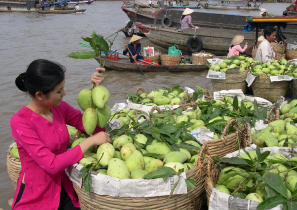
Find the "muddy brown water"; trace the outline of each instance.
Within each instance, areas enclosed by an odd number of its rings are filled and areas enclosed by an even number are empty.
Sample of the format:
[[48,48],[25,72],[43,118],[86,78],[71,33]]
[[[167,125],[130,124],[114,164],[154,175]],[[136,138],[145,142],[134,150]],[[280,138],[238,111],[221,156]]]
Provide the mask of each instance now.
[[[11,116],[24,106],[30,102],[30,97],[18,90],[14,83],[15,78],[21,73],[25,71],[29,63],[36,59],[41,58],[57,61],[65,66],[67,70],[66,75],[66,82],[65,89],[67,94],[63,99],[76,108],[79,108],[77,104],[77,96],[80,90],[90,87],[90,76],[95,70],[98,64],[94,59],[88,60],[76,60],[66,57],[70,52],[88,50],[77,43],[83,41],[81,37],[89,36],[93,31],[106,37],[125,26],[125,21],[129,21],[127,17],[121,10],[122,1],[102,1],[95,2],[90,5],[80,5],[80,7],[88,10],[83,14],[69,14],[65,15],[49,14],[45,15],[30,13],[11,13],[1,12],[0,15],[1,20],[0,25],[0,58],[1,62],[0,73],[0,82],[1,86],[0,97],[0,132],[1,136],[0,143],[0,208],[9,209],[7,201],[13,197],[14,192],[11,181],[8,176],[6,165],[6,152],[10,144],[14,141],[12,137],[9,124]],[[137,88],[141,86],[147,90],[151,90],[155,88],[170,87],[177,85],[184,85],[193,88],[197,85],[205,88],[207,84],[211,91],[212,89],[211,82],[206,77],[207,72],[195,72],[177,73],[163,72],[147,73],[143,76],[139,73],[133,73],[113,71],[108,71],[105,75],[106,78],[103,84],[109,89],[111,96],[109,104],[111,106],[115,103],[125,101],[125,94],[130,93],[134,93]],[[272,13],[281,15],[283,10],[290,4],[279,3],[263,5],[265,8]],[[113,49],[123,50],[123,44],[130,40],[120,33],[114,42]],[[259,11],[247,11],[247,15],[258,15]],[[142,39],[143,46],[154,46],[144,39]],[[216,11],[227,13],[240,13],[237,11]]]

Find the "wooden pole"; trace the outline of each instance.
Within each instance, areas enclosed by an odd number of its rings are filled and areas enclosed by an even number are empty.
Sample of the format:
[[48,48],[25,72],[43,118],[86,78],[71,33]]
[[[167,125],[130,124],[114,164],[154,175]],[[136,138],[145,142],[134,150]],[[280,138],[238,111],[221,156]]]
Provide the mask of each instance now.
[[140,71],[142,74],[143,76],[144,74],[141,69],[138,65],[139,64],[135,61],[137,60],[132,57],[133,55],[130,50],[127,44],[127,48],[130,53],[132,58]]

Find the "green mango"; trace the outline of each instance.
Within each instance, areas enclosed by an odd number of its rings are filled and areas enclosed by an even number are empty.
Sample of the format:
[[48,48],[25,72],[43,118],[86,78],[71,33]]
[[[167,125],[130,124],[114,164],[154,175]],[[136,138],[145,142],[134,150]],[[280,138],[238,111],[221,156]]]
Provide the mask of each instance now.
[[[198,142],[190,140],[188,141],[186,141],[184,142],[193,146],[197,146],[195,147],[201,148],[201,147],[198,143]],[[197,150],[193,149],[188,149],[188,151],[189,151],[191,155],[199,154],[200,150],[200,149]]]
[[124,161],[116,158],[112,158],[109,162],[108,168],[107,171],[107,175],[115,178],[122,179],[128,179],[130,178],[130,174],[129,170]]
[[172,100],[167,97],[163,96],[158,96],[154,98],[154,103],[158,105],[159,106],[163,105],[167,105],[170,104],[171,101]]
[[147,163],[145,165],[145,171],[149,173],[153,171],[156,171],[157,169],[157,167],[162,166],[163,166],[163,162],[161,160],[157,159],[153,159],[151,160]]
[[97,160],[99,161],[100,165],[105,166],[107,166],[108,165],[110,160],[114,157],[115,153],[115,150],[112,144],[108,143],[104,143],[100,145],[97,151]]
[[187,171],[193,168],[195,166],[193,164],[189,163],[183,163],[183,165],[185,169],[185,171]]
[[85,168],[88,164],[92,164],[92,163],[96,164],[97,163],[97,159],[93,157],[87,156],[89,157],[86,157],[82,158],[79,162],[79,164],[83,165]]
[[170,104],[171,105],[180,105],[181,103],[181,99],[179,98],[172,98]]
[[87,134],[90,135],[93,133],[97,125],[98,119],[97,114],[95,110],[96,109],[91,108],[87,108],[84,113],[82,119],[83,126]]
[[290,190],[291,193],[294,192],[295,186],[297,183],[297,176],[293,175],[289,175],[291,176],[287,176],[285,180],[285,184],[288,190]]
[[102,109],[108,102],[110,98],[110,94],[108,90],[108,89],[103,86],[100,85],[93,88],[92,94],[93,102],[97,107]]
[[20,159],[19,153],[17,148],[15,147],[10,150],[10,155],[15,158],[18,159]]
[[263,200],[261,196],[256,193],[251,193],[247,195],[245,199],[250,200],[252,200],[260,203],[264,201]]
[[121,147],[128,143],[133,143],[133,141],[131,137],[124,134],[116,138],[113,142],[113,146],[117,149],[121,149]]
[[165,155],[169,153],[170,152],[171,152],[170,148],[165,143],[157,142],[157,143],[150,145],[147,146],[146,149],[148,153],[153,153],[161,155],[161,159],[163,159]]
[[144,157],[144,163],[146,164],[150,161],[154,159],[156,159],[151,157],[145,156]]
[[[92,90],[90,89],[84,89],[82,90],[81,90],[78,96],[78,104],[83,111],[87,110],[86,109],[91,107],[92,95]],[[95,108],[95,106],[92,102],[92,108]]]
[[147,172],[141,169],[134,169],[136,170],[132,171],[131,175],[131,179],[143,179],[144,175],[149,174]]
[[281,108],[281,114],[285,114],[289,112],[292,108],[293,107],[289,104],[284,104]]
[[147,137],[145,135],[141,134],[136,134],[138,135],[135,135],[134,139],[134,143],[136,147],[136,148],[140,149],[143,148],[143,144],[145,145],[147,141]]
[[125,163],[128,168],[130,173],[131,173],[136,169],[144,169],[144,159],[142,155],[138,150],[134,150],[132,154],[126,159]]
[[169,167],[173,169],[177,172],[179,172],[180,169],[185,169],[183,164],[179,162],[171,162],[167,163],[163,166],[168,167]]
[[98,118],[98,124],[97,122],[98,127],[103,128],[104,128],[107,123],[109,120],[111,116],[111,111],[110,107],[106,104],[103,109],[98,108],[97,106],[96,111]]
[[115,151],[114,158],[117,158],[122,160],[122,158],[120,154],[120,151]]
[[190,153],[187,149],[183,148],[179,148],[180,150],[180,152],[182,152],[186,154],[187,156],[188,161],[190,158],[191,160],[191,154]]
[[77,145],[79,144],[87,138],[80,138],[76,140],[72,143],[71,148],[73,148]]
[[171,152],[165,155],[163,162],[165,163],[174,162],[178,162],[183,163],[187,160],[188,156],[185,153],[177,151],[172,151],[174,152]]
[[129,143],[125,144],[121,149],[120,152],[121,156],[124,161],[128,159],[127,158],[136,150],[136,148],[133,143]]
[[215,188],[220,191],[226,193],[230,195],[230,191],[225,187],[227,186],[221,185],[216,185]]

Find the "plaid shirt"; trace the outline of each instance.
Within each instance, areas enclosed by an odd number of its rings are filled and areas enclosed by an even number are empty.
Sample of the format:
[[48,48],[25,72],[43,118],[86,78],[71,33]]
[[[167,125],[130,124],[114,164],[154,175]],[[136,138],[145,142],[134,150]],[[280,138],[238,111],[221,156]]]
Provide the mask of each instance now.
[[192,24],[192,20],[191,15],[187,15],[182,19],[180,19],[181,27],[182,31],[183,30],[187,28],[192,28],[195,26]]

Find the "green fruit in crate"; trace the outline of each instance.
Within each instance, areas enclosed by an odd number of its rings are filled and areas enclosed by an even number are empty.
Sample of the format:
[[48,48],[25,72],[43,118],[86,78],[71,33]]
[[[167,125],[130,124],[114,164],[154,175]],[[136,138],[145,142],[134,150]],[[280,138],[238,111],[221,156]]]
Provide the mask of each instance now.
[[147,137],[145,135],[141,134],[137,134],[134,138],[134,143],[136,147],[136,148],[140,149],[144,147],[142,146],[145,145],[147,141]]
[[264,201],[266,193],[265,187],[265,183],[263,182],[261,182],[256,188],[255,194],[256,193],[261,196],[261,197]]
[[119,117],[118,119],[120,122],[122,126],[128,123],[129,119],[128,119],[125,117]]
[[244,56],[238,56],[238,59],[242,61],[246,59]]
[[269,138],[265,140],[265,145],[266,143],[267,147],[271,147],[278,146],[278,140],[275,138]]
[[188,158],[188,157],[185,153],[177,151],[172,151],[174,152],[171,152],[165,155],[163,162],[166,163],[173,162],[177,162],[184,163]]
[[67,126],[68,134],[69,132],[69,137],[72,143],[75,139],[75,136],[78,130],[74,127],[72,126]]
[[225,186],[226,186],[226,188],[232,192],[237,189],[240,184],[244,181],[244,177],[243,177],[239,175],[235,175],[235,176],[228,179]]
[[272,170],[274,170],[274,168],[277,172],[277,173],[282,179],[283,181],[285,178],[286,173],[287,175],[288,170],[284,165],[280,164],[273,164],[270,166],[270,170],[268,170],[269,173],[271,169]]
[[280,135],[283,134],[285,127],[281,125],[277,125],[273,127],[272,130],[273,133],[276,133]]
[[221,185],[216,185],[215,188],[220,191],[226,193],[230,195],[230,191],[225,187],[227,186]]
[[200,119],[201,115],[202,115],[202,111],[198,108],[195,110],[194,111],[191,117],[193,119],[198,119],[196,120]]
[[143,179],[144,175],[149,174],[145,171],[140,169],[135,169],[131,174],[131,179]]
[[110,98],[110,94],[108,90],[108,89],[103,86],[99,85],[101,86],[95,86],[97,87],[93,88],[92,94],[93,102],[97,107],[102,109],[108,102]]
[[156,159],[151,157],[145,156],[144,157],[144,163],[146,164],[150,161],[154,159]]
[[93,157],[87,156],[89,157],[86,157],[82,158],[79,162],[79,164],[83,165],[85,168],[88,164],[92,164],[92,163],[96,164],[97,163],[97,159]]
[[141,153],[137,150],[135,150],[126,160],[125,162],[130,172],[130,173],[136,169],[144,169],[144,159]]
[[136,150],[136,148],[133,143],[128,143],[126,144],[121,148],[120,152],[121,156],[124,161]]
[[140,95],[141,98],[146,98],[147,97],[147,93],[143,93],[141,94]]
[[87,138],[80,138],[76,140],[72,143],[71,148],[73,148],[77,145],[79,144]]
[[255,134],[253,138],[253,143],[257,145],[259,147],[263,147],[263,144],[266,139],[270,138],[274,138],[274,135],[271,133],[264,133],[258,132],[260,133]]
[[172,93],[170,93],[166,96],[171,99],[172,99],[176,97],[176,95]]
[[97,170],[96,171],[96,172],[106,175],[107,175],[107,170],[105,169],[99,169]]
[[237,192],[232,196],[237,197],[243,199],[245,199],[246,195],[246,194],[241,192]]
[[190,162],[193,162],[193,164],[197,165],[197,161],[199,156],[198,154],[194,155],[193,155],[190,160]]
[[199,154],[201,146],[200,146],[198,142],[190,140],[185,142],[186,143],[199,148],[200,149],[188,149],[188,151],[189,151],[191,155]]
[[159,142],[151,145],[149,145],[147,146],[146,149],[148,153],[153,153],[161,155],[162,160],[167,153],[171,152],[170,148],[164,143]]
[[136,115],[136,111],[134,110],[130,110],[127,114],[127,116],[132,116]]
[[220,66],[216,65],[211,65],[210,70],[217,71],[221,70],[220,69]]
[[194,125],[191,126],[192,129],[195,129],[205,125],[203,121],[201,120],[195,120]]
[[289,123],[293,122],[293,119],[290,118],[286,118],[284,121],[287,123]]
[[83,115],[82,120],[83,126],[87,134],[90,135],[93,133],[97,125],[98,119],[96,111],[92,108],[87,108],[89,109],[86,109]]
[[288,135],[284,134],[280,135],[277,139],[279,140],[277,141],[282,141],[286,139],[287,137],[288,139]]
[[274,121],[269,123],[268,125],[271,127],[273,127],[279,125],[285,126],[287,124],[282,120],[276,120]]
[[190,163],[184,163],[183,165],[185,169],[185,171],[187,171],[194,167],[194,165]]
[[286,177],[292,175],[297,176],[297,172],[293,170],[292,170],[288,171],[288,173],[286,175]]
[[260,203],[264,201],[263,200],[261,196],[256,193],[251,193],[247,195],[245,199],[250,200],[252,200]]
[[163,105],[167,105],[172,101],[170,99],[164,96],[158,96],[154,98],[154,103],[158,105],[159,106]]
[[114,148],[119,149],[123,146],[128,143],[133,143],[133,139],[131,137],[124,134],[125,135],[122,135],[116,138],[113,142],[113,144]]
[[174,98],[172,99],[171,100],[170,105],[180,105],[181,103],[181,99],[179,98]]
[[117,158],[122,160],[122,158],[120,152],[121,151],[115,151],[114,158]]
[[103,143],[105,144],[100,145],[97,151],[97,159],[99,162],[99,164],[103,166],[107,166],[108,165],[110,160],[114,157],[115,153],[115,150],[112,144],[108,143]]
[[182,93],[178,94],[178,97],[181,98],[187,93],[184,92],[180,92]]
[[181,116],[177,116],[176,119],[176,124],[178,124],[182,122],[188,122],[189,121],[189,117],[186,115],[179,115]]
[[18,159],[20,159],[19,153],[17,148],[15,147],[10,150],[10,155],[15,158]]
[[105,105],[103,109],[96,108],[96,112],[98,117],[98,127],[103,128],[104,128],[107,123],[109,120],[111,116],[111,110],[109,106],[107,105]]
[[153,159],[151,160],[147,163],[145,164],[145,168],[144,170],[149,173],[153,171],[156,171],[157,169],[157,167],[162,166],[163,166],[163,162],[161,160],[157,159]]
[[297,127],[294,125],[288,124],[290,125],[286,125],[287,134],[289,135],[292,134],[297,134]]
[[[180,150],[180,152],[182,152],[187,155],[187,158],[188,160],[191,159],[191,155],[189,151],[187,149],[183,148],[179,148]],[[180,140],[180,139],[179,138],[179,140]]]
[[288,190],[289,188],[290,192],[294,192],[295,187],[297,182],[297,176],[293,175],[289,175],[291,176],[287,176],[285,180],[285,184]]
[[188,116],[192,119],[195,119],[193,118],[192,117],[192,116],[194,112],[195,111],[188,111],[182,114]]
[[250,156],[253,160],[257,159],[257,155],[255,150],[250,150],[252,151],[248,151],[246,152],[250,155],[249,156],[245,153],[241,155],[238,156],[239,158],[246,159],[250,160]]
[[227,68],[227,64],[228,63],[222,62],[220,63],[219,64],[220,68],[222,69]]
[[153,99],[158,96],[163,96],[163,92],[153,91],[151,92],[147,95],[148,98]]
[[147,151],[143,149],[140,149],[140,150],[144,156],[144,154],[147,154]]
[[124,161],[116,158],[112,158],[109,162],[107,173],[107,175],[115,178],[122,179],[129,179],[130,177],[130,173]]
[[297,99],[293,99],[295,100],[292,100],[289,104],[293,107],[295,107],[297,104]]
[[[86,109],[91,107],[92,94],[92,90],[90,89],[84,89],[82,90],[81,90],[78,96],[78,104],[83,111],[87,110]],[[96,105],[92,104],[92,108],[95,108],[95,106]]]
[[297,107],[292,107],[294,108],[290,109],[289,113],[297,113]]
[[184,165],[182,163],[178,162],[171,162],[167,163],[163,166],[168,167],[169,167],[173,169],[177,172],[179,172],[180,169],[184,169],[185,171]]
[[234,60],[233,63],[234,64],[238,66],[240,65],[240,61],[238,60]]

